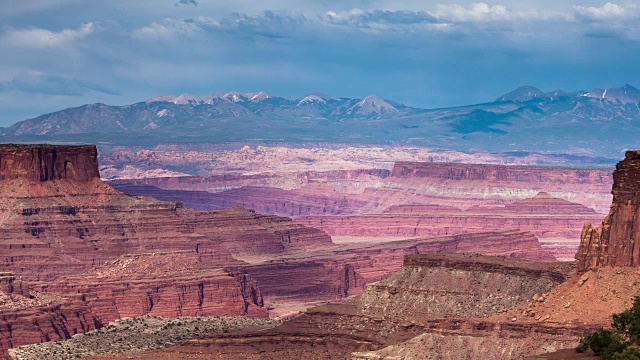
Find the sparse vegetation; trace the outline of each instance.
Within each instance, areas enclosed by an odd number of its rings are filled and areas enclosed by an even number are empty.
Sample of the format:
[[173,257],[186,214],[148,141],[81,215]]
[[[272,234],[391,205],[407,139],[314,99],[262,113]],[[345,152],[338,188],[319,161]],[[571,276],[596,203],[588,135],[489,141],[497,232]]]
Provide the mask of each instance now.
[[581,339],[580,343],[576,349],[577,352],[584,352],[590,349],[598,356],[605,360],[640,360],[640,328],[640,295],[634,299],[633,306],[621,313],[612,315],[612,330],[599,329],[595,332]]
[[115,353],[130,353],[156,350],[184,343],[189,340],[198,338],[202,335],[248,330],[279,325],[279,321],[264,319],[209,317],[195,317],[163,318],[151,316],[145,316],[136,318],[122,319],[100,329],[84,334],[75,335],[71,339],[63,341],[58,340],[44,343],[25,346],[10,350],[11,355],[18,360],[76,359],[96,355]]

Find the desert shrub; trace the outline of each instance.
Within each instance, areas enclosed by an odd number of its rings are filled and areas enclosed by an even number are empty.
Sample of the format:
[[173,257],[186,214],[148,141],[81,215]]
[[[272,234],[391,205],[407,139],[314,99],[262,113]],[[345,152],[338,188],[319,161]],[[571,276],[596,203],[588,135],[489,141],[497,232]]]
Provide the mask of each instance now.
[[621,352],[625,350],[628,345],[616,331],[610,330],[598,329],[596,332],[586,337],[584,343],[588,344],[588,347],[597,355],[605,359],[610,359],[611,356],[617,352]]
[[614,354],[611,358],[611,360],[640,360],[640,350],[636,347],[628,347],[628,348],[623,351],[624,352]]
[[576,348],[576,352],[584,352],[590,348],[595,354],[606,360],[640,360],[640,350],[636,347],[629,347],[633,345],[640,345],[640,295],[634,299],[632,307],[621,313],[612,315],[612,330],[599,329],[595,332],[581,339],[579,344]]
[[580,341],[579,345],[577,346],[575,350],[579,353],[583,353],[587,351],[589,349],[589,345],[585,338],[582,338]]
[[619,314],[614,314],[613,317],[612,327],[625,336],[634,344],[638,344],[640,337],[640,297],[635,297],[633,306],[629,309]]

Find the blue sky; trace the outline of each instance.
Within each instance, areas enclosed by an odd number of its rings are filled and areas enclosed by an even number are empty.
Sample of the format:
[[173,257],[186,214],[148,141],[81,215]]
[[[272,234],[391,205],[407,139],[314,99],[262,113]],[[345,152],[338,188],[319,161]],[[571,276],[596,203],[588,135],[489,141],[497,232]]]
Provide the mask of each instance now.
[[203,95],[216,91],[267,92],[274,95],[298,97],[316,92],[339,96],[363,97],[372,93],[418,107],[441,107],[488,101],[521,85],[533,85],[547,91],[560,88],[568,91],[619,86],[628,83],[640,87],[640,73],[637,62],[640,57],[640,3],[632,1],[552,1],[450,2],[423,0],[263,0],[259,1],[181,0],[116,0],[112,1],[64,0],[0,0],[0,126],[68,107],[97,102],[120,105],[141,101],[157,95],[188,93]]

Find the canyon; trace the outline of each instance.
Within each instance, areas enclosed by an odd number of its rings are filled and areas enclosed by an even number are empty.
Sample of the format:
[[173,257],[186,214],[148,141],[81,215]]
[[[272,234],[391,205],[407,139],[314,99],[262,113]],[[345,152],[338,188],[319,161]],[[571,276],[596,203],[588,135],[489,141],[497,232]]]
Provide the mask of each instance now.
[[[262,213],[294,218],[296,222],[325,231],[337,242],[385,241],[393,239],[472,233],[486,229],[505,230],[520,229],[534,233],[547,251],[562,260],[572,260],[578,247],[583,224],[601,222],[610,207],[612,178],[608,171],[595,168],[579,168],[524,165],[475,164],[403,161],[392,161],[389,155],[404,159],[410,155],[430,161],[456,160],[467,159],[458,154],[399,149],[347,149],[303,149],[247,146],[236,150],[212,149],[184,152],[164,148],[160,151],[142,150],[135,153],[119,150],[102,155],[111,166],[109,185],[129,194],[151,196],[166,201],[180,201],[187,207],[203,210],[216,210],[238,205]],[[127,178],[124,163],[147,168],[180,170],[174,166],[178,158],[194,166],[181,169],[188,172],[206,173],[214,163],[216,175]],[[498,157],[487,156],[478,161],[498,161]],[[322,170],[309,170],[313,165]],[[113,172],[119,166],[123,171]],[[320,155],[330,157],[324,161]],[[503,157],[502,161],[513,161]]]
[[[636,284],[640,282],[640,269],[636,261],[635,225],[638,214],[635,198],[640,188],[640,152],[630,151],[614,171],[613,198],[611,209],[601,228],[593,229],[590,223],[585,224],[575,262],[545,262],[470,254],[409,254],[404,257],[402,268],[386,278],[369,284],[361,294],[340,302],[321,305],[275,328],[261,331],[209,335],[163,351],[116,358],[141,359],[168,359],[178,357],[188,359],[226,358],[269,359],[292,359],[304,357],[318,359],[340,358],[357,360],[406,359],[480,359],[561,358],[568,354],[582,336],[609,323],[612,314],[628,308],[638,292]],[[572,211],[593,214],[592,210],[542,194],[536,199],[524,200],[522,206],[516,205],[522,214],[539,212],[539,206],[546,207],[551,214]],[[423,211],[424,205],[406,205],[393,211]]]
[[348,300],[316,307],[276,328],[257,332],[209,335],[163,351],[119,356],[114,359],[168,359],[173,358],[196,359],[224,358],[269,359],[297,359],[303,357],[318,359],[425,359],[449,359],[464,358],[483,359],[493,357],[509,359],[573,346],[584,332],[584,328],[563,324],[544,322],[533,324],[510,320],[494,322],[490,315],[528,302],[539,293],[545,293],[569,279],[575,272],[574,266],[568,263],[523,261],[469,254],[421,254],[405,256],[403,268],[387,278],[370,285],[364,293]]
[[[99,178],[98,155],[95,146],[0,145],[0,169],[6,172],[0,178],[0,233],[2,288],[0,347],[5,355],[9,348],[34,343],[68,338],[76,334],[101,328],[118,318],[144,316],[242,316],[249,317],[290,316],[314,303],[338,300],[362,293],[368,284],[382,279],[402,266],[405,255],[437,252],[472,252],[518,259],[553,261],[554,257],[545,251],[532,233],[520,230],[508,230],[459,235],[418,237],[414,239],[337,244],[324,232],[276,215],[265,215],[237,206],[225,210],[205,211],[187,208],[180,202],[163,202],[150,197],[127,195],[106,184]],[[365,172],[357,175],[372,176],[380,174]]]

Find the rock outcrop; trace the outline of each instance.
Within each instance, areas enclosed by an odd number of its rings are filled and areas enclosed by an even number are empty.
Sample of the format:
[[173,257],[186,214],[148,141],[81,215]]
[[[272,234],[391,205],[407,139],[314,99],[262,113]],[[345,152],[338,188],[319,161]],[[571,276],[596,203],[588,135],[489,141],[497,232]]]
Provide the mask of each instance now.
[[103,325],[99,318],[95,316],[87,305],[82,295],[72,294],[65,296],[57,294],[39,292],[31,288],[28,284],[17,278],[11,273],[3,272],[0,276],[0,347],[3,353],[9,348],[26,344],[68,338],[76,334],[96,329]]
[[450,163],[432,163],[396,162],[390,176],[400,178],[438,178],[444,180],[465,180],[472,181],[476,180],[500,182],[557,183],[561,184],[572,183],[578,184],[591,183],[595,180],[599,182],[606,182],[607,174],[603,172],[595,172],[587,170],[573,170],[557,171],[556,169],[531,166],[517,166],[483,165],[479,164],[475,165]]
[[0,180],[19,179],[24,179],[29,181],[40,182],[56,180],[87,181],[99,178],[97,155],[97,149],[93,146],[64,146],[42,145],[23,145],[9,144],[0,146]]
[[584,271],[588,269],[606,266],[640,266],[640,151],[627,151],[624,160],[618,163],[613,174],[614,181],[612,190],[613,200],[609,214],[603,221],[601,226],[594,229],[590,223],[586,223],[582,231],[580,245],[576,258],[579,262],[579,269]]

